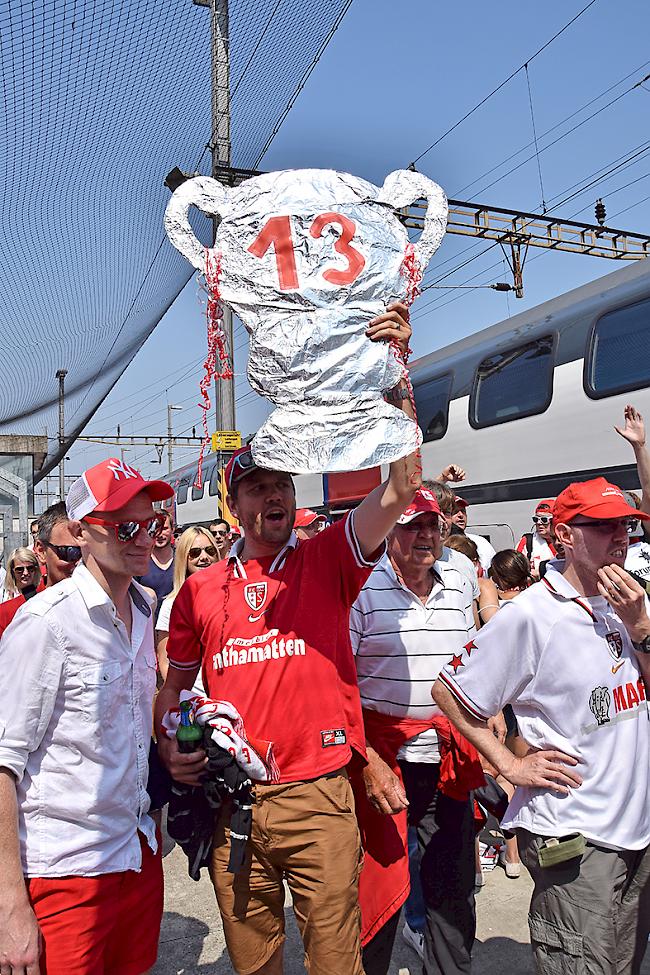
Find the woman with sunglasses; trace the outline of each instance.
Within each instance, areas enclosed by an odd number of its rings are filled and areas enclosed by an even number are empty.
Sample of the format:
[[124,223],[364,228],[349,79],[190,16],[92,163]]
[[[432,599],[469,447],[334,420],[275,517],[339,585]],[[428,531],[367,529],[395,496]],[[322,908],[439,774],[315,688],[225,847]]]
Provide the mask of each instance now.
[[2,599],[3,602],[27,594],[36,589],[41,580],[40,566],[37,558],[33,551],[25,547],[19,547],[11,555],[7,564],[7,569]]
[[517,545],[516,551],[524,554],[529,561],[532,578],[537,581],[540,577],[539,570],[540,563],[554,558],[557,554],[553,542],[553,499],[545,499],[538,503],[532,518],[533,524],[533,532],[524,534]]
[[174,582],[172,591],[162,603],[156,624],[156,649],[159,671],[163,681],[166,677],[168,666],[166,649],[169,635],[169,623],[173,603],[185,580],[196,572],[209,567],[217,561],[219,556],[216,542],[210,530],[195,526],[191,526],[185,530],[177,541],[174,565]]

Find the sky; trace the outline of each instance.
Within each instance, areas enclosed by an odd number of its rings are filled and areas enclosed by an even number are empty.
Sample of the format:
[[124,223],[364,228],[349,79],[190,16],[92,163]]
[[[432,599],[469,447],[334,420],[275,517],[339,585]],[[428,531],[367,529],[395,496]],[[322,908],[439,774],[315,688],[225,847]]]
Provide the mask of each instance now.
[[[416,160],[418,169],[437,181],[451,198],[539,213],[544,205],[555,216],[593,223],[596,197],[605,200],[608,226],[650,233],[650,80],[637,85],[650,71],[650,5],[644,0],[597,0],[537,58],[532,55],[587,4],[587,0],[539,3],[466,1],[462,6],[422,0],[355,0],[261,163],[264,170],[317,167],[347,171],[381,185],[387,174]],[[530,249],[524,271],[525,298],[488,290],[451,287],[511,280],[500,248],[466,237],[446,235],[427,272],[424,285],[442,280],[419,297],[412,309],[414,354],[421,356],[616,269],[618,263],[592,257]],[[85,429],[84,436],[114,434],[119,423],[122,435],[166,435],[168,403],[183,407],[173,413],[175,434],[186,435],[201,427],[198,390],[206,344],[204,307],[196,279],[192,279],[141,349]],[[254,432],[271,408],[246,383],[247,334],[237,322],[234,343],[238,427],[244,435]],[[70,450],[66,473],[77,473],[120,449],[78,441]],[[155,448],[127,448],[124,457],[151,478],[167,472],[167,458],[159,464]],[[527,67],[446,136],[446,131],[526,61]],[[196,448],[174,450],[174,468],[197,458]],[[594,180],[594,184],[566,203],[564,199]]]

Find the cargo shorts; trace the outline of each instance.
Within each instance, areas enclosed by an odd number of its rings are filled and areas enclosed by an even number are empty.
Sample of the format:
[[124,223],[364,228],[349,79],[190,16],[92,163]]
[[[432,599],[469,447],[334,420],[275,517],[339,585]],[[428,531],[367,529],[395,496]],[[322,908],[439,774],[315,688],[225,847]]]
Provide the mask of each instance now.
[[650,847],[636,851],[612,850],[587,842],[583,855],[549,867],[540,867],[536,853],[545,839],[521,829],[516,829],[521,858],[535,883],[529,914],[529,927],[537,975],[638,975],[650,931]]
[[230,808],[226,805],[216,827],[210,871],[222,919],[225,938],[231,961],[238,975],[250,975],[266,964],[285,940],[284,881],[288,884],[305,951],[305,963],[310,975],[363,975],[360,942],[360,910],[358,900],[358,884],[362,855],[352,789],[344,770],[310,781],[275,785],[255,784],[252,829],[243,870],[236,874],[228,873]]

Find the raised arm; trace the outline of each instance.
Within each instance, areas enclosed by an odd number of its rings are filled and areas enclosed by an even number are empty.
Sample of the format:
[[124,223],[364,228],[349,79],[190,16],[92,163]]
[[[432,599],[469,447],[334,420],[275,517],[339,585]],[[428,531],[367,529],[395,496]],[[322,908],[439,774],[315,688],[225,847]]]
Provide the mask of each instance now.
[[[378,550],[402,513],[412,500],[416,492],[421,486],[421,467],[419,452],[415,452],[390,464],[388,480],[372,491],[356,509],[354,517],[355,532],[364,557],[369,558]],[[405,357],[412,331],[408,319],[408,308],[402,303],[396,303],[388,307],[388,311],[370,323],[367,333],[371,341],[383,341],[396,342]],[[415,419],[407,381],[403,378],[387,397],[392,404],[401,409],[409,416]]]
[[624,410],[624,416],[625,422],[622,428],[615,426],[615,431],[631,444],[634,451],[642,493],[641,508],[646,511],[646,505],[650,504],[650,453],[646,445],[646,434],[643,416],[633,405],[627,404]]

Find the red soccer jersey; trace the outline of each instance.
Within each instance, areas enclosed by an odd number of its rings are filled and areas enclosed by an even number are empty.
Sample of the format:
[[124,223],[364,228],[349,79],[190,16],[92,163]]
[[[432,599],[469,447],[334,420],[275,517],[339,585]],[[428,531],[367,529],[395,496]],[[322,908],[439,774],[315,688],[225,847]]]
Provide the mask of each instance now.
[[363,559],[350,516],[306,541],[296,542],[295,535],[278,556],[242,563],[234,556],[189,577],[173,603],[167,652],[170,666],[190,671],[202,663],[204,684],[209,697],[232,702],[243,718],[248,736],[272,740],[282,782],[309,780],[344,766],[350,761],[353,749],[365,756],[365,739],[356,674],[349,636],[349,610],[376,562]]

